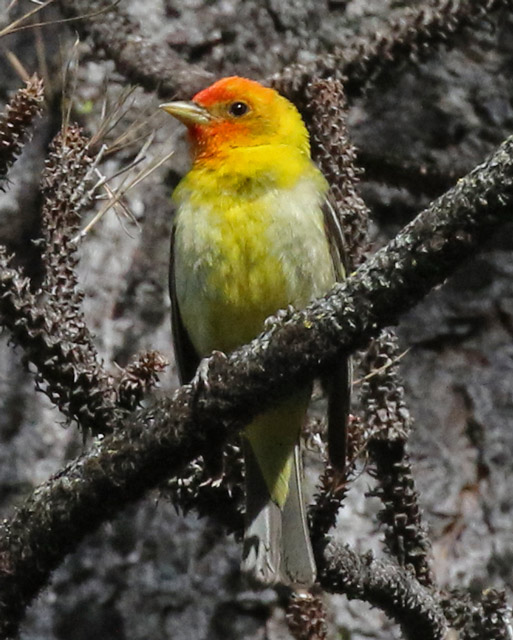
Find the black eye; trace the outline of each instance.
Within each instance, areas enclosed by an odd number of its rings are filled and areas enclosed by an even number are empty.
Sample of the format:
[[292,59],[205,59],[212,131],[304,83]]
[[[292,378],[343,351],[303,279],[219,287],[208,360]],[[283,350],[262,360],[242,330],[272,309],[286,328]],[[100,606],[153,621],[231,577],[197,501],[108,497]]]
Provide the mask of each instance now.
[[230,114],[237,117],[241,116],[248,112],[249,108],[247,104],[241,101],[238,101],[231,104],[228,109]]

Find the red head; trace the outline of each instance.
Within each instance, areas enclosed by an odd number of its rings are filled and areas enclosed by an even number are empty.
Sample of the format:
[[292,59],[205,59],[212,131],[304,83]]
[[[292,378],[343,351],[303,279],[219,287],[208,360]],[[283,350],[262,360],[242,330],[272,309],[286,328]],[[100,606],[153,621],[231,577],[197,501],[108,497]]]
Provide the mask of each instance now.
[[293,104],[272,89],[265,87],[254,81],[239,77],[229,77],[220,80],[195,95],[191,102],[171,102],[161,107],[179,119],[188,127],[195,158],[200,159],[223,157],[233,148],[269,145],[287,145],[299,148],[304,154],[309,154],[308,134],[299,114]]

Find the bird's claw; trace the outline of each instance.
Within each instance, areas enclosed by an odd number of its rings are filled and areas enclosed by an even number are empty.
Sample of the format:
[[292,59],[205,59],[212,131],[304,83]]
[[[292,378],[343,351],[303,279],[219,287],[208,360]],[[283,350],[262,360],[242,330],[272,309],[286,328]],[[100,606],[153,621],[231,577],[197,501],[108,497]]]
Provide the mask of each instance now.
[[193,402],[195,406],[202,392],[209,392],[211,387],[210,382],[210,376],[213,366],[227,360],[227,357],[225,353],[217,350],[214,350],[211,355],[201,360],[200,363],[192,380],[192,387],[194,390]]
[[267,331],[272,329],[277,322],[282,322],[290,318],[294,314],[296,310],[293,305],[288,305],[286,308],[280,309],[276,311],[273,315],[265,319],[264,324],[264,330]]

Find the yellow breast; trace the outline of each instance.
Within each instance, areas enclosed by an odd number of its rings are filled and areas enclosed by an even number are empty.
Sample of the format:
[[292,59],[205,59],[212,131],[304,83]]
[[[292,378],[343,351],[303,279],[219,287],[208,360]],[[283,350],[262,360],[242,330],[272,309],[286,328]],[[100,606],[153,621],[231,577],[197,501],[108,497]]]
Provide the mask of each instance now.
[[265,318],[290,304],[300,307],[305,305],[314,297],[324,294],[334,282],[335,276],[324,228],[321,204],[324,197],[325,183],[318,170],[309,163],[300,179],[268,182],[262,179],[245,185],[233,184],[233,170],[228,184],[206,171],[191,171],[177,191],[178,209],[176,224],[174,263],[178,303],[183,322],[198,353],[203,356],[216,349],[228,352],[252,339],[262,331]]

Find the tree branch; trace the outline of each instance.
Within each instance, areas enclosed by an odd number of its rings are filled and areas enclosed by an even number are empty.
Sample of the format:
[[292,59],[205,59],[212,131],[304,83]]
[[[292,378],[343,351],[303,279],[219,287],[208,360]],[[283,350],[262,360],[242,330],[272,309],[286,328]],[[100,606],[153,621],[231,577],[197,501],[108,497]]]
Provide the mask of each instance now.
[[[383,327],[392,324],[436,285],[440,283],[495,230],[510,220],[513,203],[513,140],[513,136],[506,140],[493,155],[415,219],[387,246],[366,262],[353,276],[303,311],[282,313],[279,321],[269,321],[267,332],[227,357],[216,354],[204,363],[192,384],[181,387],[172,399],[164,400],[128,419],[123,428],[95,444],[91,452],[76,460],[37,489],[0,530],[0,633],[5,637],[15,633],[25,606],[47,581],[51,572],[86,534],[168,477],[179,473],[187,463],[207,451],[215,451],[241,424],[308,379],[318,375],[341,355],[363,345]],[[0,278],[0,300],[13,301],[12,280]]]
[[329,78],[342,81],[347,95],[352,97],[358,94],[381,73],[392,70],[408,60],[421,58],[426,58],[427,54],[443,46],[447,48],[453,45],[456,36],[465,28],[485,18],[492,12],[513,6],[512,0],[486,0],[480,3],[473,0],[435,0],[432,4],[425,3],[405,11],[394,19],[380,32],[371,34],[366,37],[357,37],[343,47],[337,48],[330,54],[324,53],[307,64],[293,64],[272,76],[271,82],[279,91],[293,101],[301,105],[308,99],[308,85],[311,81]]
[[[513,5],[512,0],[487,0],[481,3],[474,0],[437,0],[406,11],[390,22],[382,32],[356,38],[343,47],[337,48],[330,54],[323,54],[307,65],[293,64],[273,76],[271,82],[278,90],[300,106],[305,106],[308,85],[312,80],[334,79],[343,81],[347,94],[352,96],[358,93],[381,73],[391,69],[412,58],[425,57],[427,53],[442,46],[449,47],[462,30],[493,12]],[[166,45],[141,36],[140,25],[114,0],[109,8],[104,0],[59,0],[61,11],[67,18],[75,18],[81,34],[91,37],[96,47],[104,50],[120,72],[131,82],[158,93],[162,97],[176,96],[187,99],[214,80],[213,74],[198,66],[186,62]]]
[[445,618],[440,604],[430,590],[420,585],[409,572],[384,562],[373,559],[371,554],[359,555],[346,547],[330,543],[322,553],[316,552],[316,558],[319,568],[319,581],[326,590],[335,593],[345,593],[349,599],[359,599],[378,607],[399,624],[406,640],[439,640],[443,637],[446,626]]
[[360,399],[365,427],[369,431],[368,450],[373,467],[370,471],[377,480],[377,487],[369,494],[381,499],[383,507],[378,514],[378,519],[383,526],[385,547],[401,566],[408,567],[422,585],[432,586],[433,582],[429,561],[430,542],[423,522],[410,461],[406,448],[409,434],[412,428],[413,420],[404,400],[404,387],[398,371],[398,363],[395,359],[399,354],[397,338],[393,329],[384,330],[373,342],[362,363],[363,370],[370,374],[361,386]]
[[44,98],[44,87],[42,82],[35,74],[26,83],[25,87],[17,91],[0,116],[0,190],[3,189],[4,182],[9,168],[20,154],[25,142],[29,136],[31,126],[36,117],[41,115]]
[[344,266],[348,272],[354,271],[362,261],[368,246],[369,211],[359,192],[359,183],[362,171],[356,166],[357,151],[350,139],[347,128],[347,104],[343,85],[338,80],[326,80],[311,83],[307,88],[308,102],[302,113],[309,130],[313,158],[330,185],[329,197],[339,220],[344,238]]

